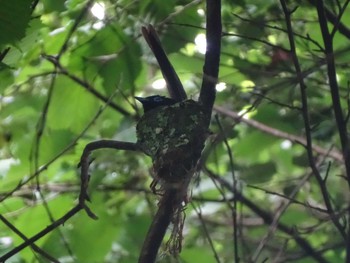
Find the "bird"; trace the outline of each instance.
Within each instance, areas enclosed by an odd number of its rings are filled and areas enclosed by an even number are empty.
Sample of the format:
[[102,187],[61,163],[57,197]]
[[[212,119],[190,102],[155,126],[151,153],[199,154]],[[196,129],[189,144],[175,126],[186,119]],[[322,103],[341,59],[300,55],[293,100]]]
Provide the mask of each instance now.
[[164,106],[169,106],[174,104],[178,102],[177,101],[173,99],[158,95],[152,95],[154,96],[144,97],[135,97],[135,99],[136,99],[142,103],[144,112],[145,113],[159,107]]

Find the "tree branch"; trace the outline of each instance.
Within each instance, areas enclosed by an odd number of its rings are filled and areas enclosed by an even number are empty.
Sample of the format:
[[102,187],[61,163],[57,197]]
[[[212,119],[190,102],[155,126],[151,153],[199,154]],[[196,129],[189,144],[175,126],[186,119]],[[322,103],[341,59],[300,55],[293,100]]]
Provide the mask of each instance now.
[[178,189],[170,189],[164,193],[158,205],[159,207],[154,217],[150,226],[143,245],[139,258],[138,263],[151,263],[155,262],[158,252],[160,246],[173,217],[176,208],[180,206],[183,199],[183,195],[178,195]]
[[[28,241],[28,238],[18,229],[8,221],[5,217],[0,214],[0,220],[10,229],[19,236],[25,241]],[[43,250],[34,243],[31,243],[30,246],[33,250],[41,255],[47,259],[51,262],[57,263],[61,263],[59,261],[49,254]]]
[[332,98],[332,105],[336,121],[341,144],[344,161],[345,166],[346,170],[347,181],[350,188],[350,148],[346,123],[343,113],[339,92],[339,88],[336,75],[336,70],[334,57],[333,50],[333,40],[328,29],[327,20],[325,16],[325,10],[323,5],[323,1],[317,1],[316,6],[321,30],[325,48],[324,50],[327,63],[327,70],[329,82],[330,89]]
[[98,91],[86,81],[67,71],[60,63],[57,57],[47,55],[43,55],[43,57],[52,63],[52,64],[59,69],[57,73],[67,76],[68,78],[77,83],[87,91],[97,98],[98,99],[108,104],[108,106],[125,116],[131,116],[132,114],[124,109],[113,102],[107,97],[102,94]]
[[83,208],[79,204],[73,208],[63,216],[54,222],[38,233],[21,244],[4,255],[0,257],[0,262],[4,262],[8,259],[16,254],[28,246],[32,245],[35,242],[59,226],[63,224],[69,219],[77,213]]
[[[333,49],[333,38],[332,38],[328,28],[323,1],[320,0],[316,2],[316,7],[320,26],[324,43],[325,49],[324,51],[327,63],[327,70],[329,82],[330,89],[332,98],[332,105],[336,121],[341,144],[345,167],[348,186],[350,187],[350,148],[348,136],[347,125],[346,121],[343,114],[339,92],[339,88],[337,80],[335,63]],[[350,263],[350,229],[349,225],[350,221],[350,207],[349,210],[348,222],[348,226],[346,238],[346,261]]]
[[[273,128],[255,120],[243,118],[243,116],[235,112],[220,106],[214,106],[214,110],[219,113],[232,118],[239,122],[242,122],[265,133],[273,136],[291,141],[297,143],[306,147],[307,145],[306,139],[304,137],[298,136]],[[338,162],[343,163],[343,158],[341,153],[336,149],[326,149],[314,144],[312,146],[312,150],[321,155],[326,157],[328,156],[334,159]]]
[[[203,82],[199,100],[204,105],[206,118],[205,123],[207,128],[209,126],[211,113],[215,98],[215,88],[217,81],[219,68],[221,37],[221,0],[207,0],[207,49],[205,58]],[[167,229],[171,221],[174,220],[174,215],[181,212],[183,202],[186,196],[188,186],[191,176],[185,176],[190,179],[179,183],[180,186],[174,187],[170,185],[163,187],[164,192],[159,203],[159,208],[154,218],[147,235],[139,258],[139,263],[151,263],[155,262],[158,251]],[[198,150],[199,156],[189,156],[193,160],[188,163],[189,160],[181,160],[187,163],[181,164],[187,169],[182,169],[182,173],[187,173],[195,170],[194,166],[200,156],[201,149]],[[143,28],[143,33],[150,46],[156,44],[160,46],[159,40],[153,35],[152,30]],[[176,73],[172,72],[173,68],[168,66],[176,83],[178,80]],[[151,47],[154,53],[159,49]],[[199,147],[201,143],[197,144],[192,147]],[[169,61],[162,59],[167,65]],[[175,95],[170,92],[171,96]],[[175,226],[178,222],[174,222]],[[157,58],[159,63],[161,61]]]
[[207,48],[205,56],[205,62],[203,70],[203,80],[200,93],[199,100],[204,106],[208,113],[211,113],[214,104],[216,93],[216,86],[218,78],[220,57],[221,45],[222,24],[221,23],[221,0],[207,0],[207,8],[206,31],[207,29],[206,38]]
[[81,159],[79,164],[81,168],[81,187],[79,197],[79,203],[85,210],[88,215],[93,219],[97,219],[97,217],[88,207],[85,202],[90,200],[87,190],[90,176],[88,171],[89,167],[89,157],[92,151],[109,148],[110,149],[125,150],[136,151],[140,151],[136,143],[116,141],[112,140],[101,140],[99,141],[91,142],[85,146]]
[[[308,100],[306,91],[307,87],[304,81],[298,57],[296,53],[296,49],[293,32],[291,20],[291,13],[288,9],[285,0],[280,0],[281,5],[285,16],[285,20],[287,29],[293,63],[296,71],[297,80],[298,80],[300,88],[301,99],[302,107],[302,115],[304,123],[305,133],[307,145],[306,144],[306,149],[308,157],[309,165],[317,181],[319,186],[326,206],[332,220],[333,224],[337,229],[344,239],[346,239],[346,234],[344,230],[344,226],[340,224],[339,220],[336,216],[331,202],[331,198],[327,189],[326,183],[323,179],[319,171],[315,162],[312,149],[313,149],[313,146],[311,134],[311,127],[310,122]],[[348,165],[350,169],[350,163],[346,165]],[[347,159],[344,159],[345,164]],[[339,100],[339,94],[337,95]]]
[[[274,216],[268,212],[260,208],[257,204],[250,200],[242,194],[234,190],[231,184],[225,180],[221,176],[217,175],[209,170],[210,169],[205,169],[205,172],[212,178],[221,184],[225,188],[234,194],[238,201],[245,205],[256,214],[261,217],[266,224],[270,225],[274,221]],[[292,237],[295,241],[306,253],[308,255],[314,259],[318,262],[323,263],[327,263],[328,261],[310,245],[310,243],[299,235],[297,231],[293,228],[289,227],[283,223],[277,222],[276,227],[282,232]]]
[[[340,22],[339,17],[337,16],[327,8],[322,8],[324,9],[324,13],[329,22],[331,22],[339,32],[345,36],[346,38],[350,39],[350,30],[344,23]],[[309,1],[312,5],[316,6],[319,4],[320,0],[309,0]]]

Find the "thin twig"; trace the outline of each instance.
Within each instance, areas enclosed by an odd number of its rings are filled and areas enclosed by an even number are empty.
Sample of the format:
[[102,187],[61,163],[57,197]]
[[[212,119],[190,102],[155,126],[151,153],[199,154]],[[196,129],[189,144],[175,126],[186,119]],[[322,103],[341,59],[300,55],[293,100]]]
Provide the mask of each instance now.
[[288,200],[281,202],[280,206],[274,213],[273,219],[266,234],[265,235],[261,240],[255,252],[252,257],[252,261],[254,262],[258,262],[258,258],[264,247],[267,243],[270,238],[274,235],[276,228],[277,230],[277,225],[280,219],[283,214],[292,203],[291,199],[294,199],[304,184],[309,180],[312,175],[310,174],[300,180],[288,197]]
[[[202,213],[199,207],[198,209],[193,203],[192,206],[196,213],[203,228],[204,232],[205,235],[209,243],[211,250],[213,251],[216,262],[220,263],[221,261],[219,256],[216,250],[208,229],[206,226],[205,220],[203,218]],[[237,263],[240,261],[234,261]]]
[[89,0],[85,5],[82,10],[79,14],[77,18],[75,19],[73,24],[69,31],[65,40],[57,56],[58,59],[62,56],[65,51],[67,50],[69,42],[72,36],[78,27],[78,26],[86,14],[90,9],[92,5],[94,2],[94,0]]
[[[304,137],[298,136],[273,128],[255,120],[245,118],[241,115],[236,112],[230,110],[220,106],[214,106],[214,110],[219,113],[232,118],[240,122],[242,122],[263,132],[271,135],[277,137],[291,141],[299,144],[305,146],[307,145],[306,139]],[[330,157],[341,163],[343,162],[343,158],[341,153],[335,149],[325,149],[317,145],[312,144],[312,150],[321,155]]]
[[[295,36],[305,40],[310,41],[314,44],[321,50],[323,50],[323,48],[316,40],[312,39],[309,35],[305,36],[297,33],[294,33]],[[234,13],[233,15],[243,21],[246,22],[253,24],[253,25],[261,27],[261,21],[258,22],[256,21],[245,18],[239,15]],[[264,23],[263,25],[264,27],[280,31],[286,33],[287,33],[287,30],[284,29],[275,25],[271,25],[267,24]],[[258,40],[257,38],[256,40],[260,42],[259,38]],[[253,40],[255,39],[253,38],[249,38]],[[268,42],[270,46],[272,44]],[[243,36],[241,36],[245,38],[247,37]],[[277,45],[276,47],[278,47]]]
[[[10,229],[19,236],[25,241],[28,241],[28,238],[18,229],[12,224],[3,216],[0,213],[0,220]],[[59,263],[59,261],[36,245],[37,244],[32,243],[30,245],[33,250],[52,262],[57,263]]]
[[[47,116],[53,93],[55,86],[57,74],[56,75],[57,69],[55,65],[55,69],[53,73],[48,91],[48,94],[39,119],[36,126],[36,135],[34,141],[33,146],[30,157],[30,160],[34,159],[34,171],[37,171],[39,168],[40,150],[39,152],[42,136],[44,132],[46,124]],[[39,194],[40,197],[43,203],[43,206],[51,222],[55,221],[54,217],[44,196],[41,190],[40,185],[40,174],[37,174],[36,179],[36,190]],[[70,256],[73,258],[73,254],[71,249],[67,241],[62,232],[58,229],[59,234],[63,244],[67,250]]]
[[350,1],[350,0],[347,0],[342,7],[340,7],[339,13],[335,21],[334,22],[334,26],[332,31],[331,34],[330,33],[332,39],[333,39],[336,33],[337,31],[338,33],[340,22],[341,24],[341,19]]
[[[327,8],[322,8],[324,9],[324,13],[328,21],[334,25],[336,25],[337,23],[338,32],[345,36],[346,38],[350,39],[350,29],[345,24],[341,22],[335,14]],[[322,0],[309,0],[309,1],[312,5],[316,6]]]
[[[216,114],[215,118],[218,125],[221,133],[224,139],[224,144],[229,157],[230,162],[230,169],[232,174],[233,186],[234,192],[236,193],[238,189],[237,186],[237,179],[235,175],[234,168],[233,156],[231,148],[229,144],[228,145],[227,137],[219,119],[217,115]],[[233,201],[232,217],[233,225],[232,223],[233,228],[233,232],[234,252],[234,261],[238,263],[239,261],[238,240],[238,226],[237,221],[238,223],[237,208],[237,200],[235,197]]]
[[60,63],[56,57],[45,55],[42,56],[59,68],[59,74],[62,74],[66,76],[81,86],[87,91],[103,102],[108,103],[108,106],[112,108],[125,116],[132,116],[132,114],[124,109],[113,102],[107,97],[102,94],[94,88],[94,87],[84,80],[75,75],[74,75],[64,68]]
[[[236,195],[237,199],[258,215],[264,220],[265,224],[270,225],[273,221],[273,216],[268,212],[264,210],[258,205],[254,202],[250,200],[241,193],[234,193],[233,186],[222,177],[216,174],[205,167],[204,172],[208,174],[210,178],[215,180],[220,183],[223,187],[231,192]],[[304,239],[296,232],[294,228],[289,227],[279,221],[276,228],[292,237],[295,241],[308,255],[316,260],[316,262],[323,263],[328,263],[328,261],[319,253],[312,247],[308,241]]]
[[116,141],[112,140],[100,140],[98,141],[92,142],[86,145],[83,152],[79,165],[81,166],[81,188],[79,198],[79,202],[80,204],[91,218],[97,219],[97,217],[89,208],[85,203],[85,201],[90,201],[90,199],[87,191],[88,187],[89,179],[89,171],[88,173],[89,165],[89,157],[92,151],[109,148],[112,149],[122,150],[137,151],[141,151],[136,143]]
[[32,180],[41,173],[49,168],[49,166],[62,156],[64,154],[77,144],[77,143],[85,134],[96,121],[99,117],[104,111],[111,101],[112,99],[115,95],[115,93],[114,92],[107,100],[105,105],[100,108],[92,119],[86,126],[78,136],[76,137],[60,152],[49,161],[45,164],[43,165],[36,171],[34,173],[27,176],[23,176],[24,179],[18,183],[18,185],[13,189],[5,194],[0,198],[0,202],[4,201],[6,199],[11,196],[23,186],[25,185]]
[[316,7],[319,19],[320,26],[325,47],[325,54],[327,65],[327,72],[329,80],[329,84],[331,92],[334,114],[336,121],[341,144],[345,167],[346,169],[346,175],[348,179],[347,181],[350,188],[350,148],[347,128],[345,120],[343,113],[339,92],[339,88],[337,80],[335,63],[334,59],[333,48],[333,41],[329,32],[323,4],[323,1],[317,1]]
[[[306,139],[306,149],[308,157],[309,164],[312,171],[317,181],[321,191],[323,199],[331,217],[332,221],[334,225],[338,230],[344,239],[346,239],[346,235],[344,227],[339,221],[335,214],[329,193],[320,173],[316,165],[315,160],[313,154],[313,144],[311,134],[311,128],[309,114],[308,100],[306,91],[307,87],[302,76],[301,68],[297,54],[296,49],[292,27],[291,18],[291,13],[288,9],[285,0],[280,0],[281,5],[284,12],[291,52],[293,62],[296,72],[300,88],[302,108],[302,114],[304,122],[304,126]],[[347,157],[346,159],[343,152],[345,164],[347,161]],[[349,172],[350,170],[350,163],[345,166],[349,166]],[[343,122],[343,118],[341,114],[341,118]]]
[[[323,1],[316,1],[316,7],[323,39],[325,48],[325,55],[327,62],[327,71],[332,100],[332,105],[335,117],[341,144],[345,167],[348,186],[350,187],[350,148],[348,134],[347,124],[344,117],[339,93],[339,88],[338,84],[334,57],[333,50],[333,40],[329,31],[326,16],[326,11],[323,4]],[[347,232],[345,236],[346,244],[346,258],[347,262],[350,262],[350,226],[349,228],[350,220],[350,205],[349,208],[349,214],[347,224]],[[340,227],[336,225],[338,229]],[[337,23],[339,24],[339,20]]]
[[0,262],[4,262],[28,246],[29,246],[38,240],[58,227],[58,226],[62,225],[69,219],[77,213],[83,208],[79,204],[73,208],[60,218],[32,237],[28,239],[24,242],[4,255],[0,257]]

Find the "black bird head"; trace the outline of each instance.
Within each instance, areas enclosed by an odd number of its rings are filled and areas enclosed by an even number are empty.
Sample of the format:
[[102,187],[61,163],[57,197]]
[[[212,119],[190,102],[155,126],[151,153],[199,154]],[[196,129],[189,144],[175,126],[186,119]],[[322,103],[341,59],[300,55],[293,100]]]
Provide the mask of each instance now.
[[142,103],[145,114],[146,112],[154,109],[161,106],[169,106],[174,104],[178,102],[177,101],[173,99],[162,96],[156,95],[152,96],[146,97],[145,98],[139,97],[135,97],[136,99]]

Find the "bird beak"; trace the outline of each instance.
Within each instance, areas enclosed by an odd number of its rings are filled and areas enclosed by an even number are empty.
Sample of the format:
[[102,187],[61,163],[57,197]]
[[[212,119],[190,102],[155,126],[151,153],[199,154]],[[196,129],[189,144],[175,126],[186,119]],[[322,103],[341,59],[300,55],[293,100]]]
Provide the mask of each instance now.
[[135,95],[135,99],[142,103],[145,101],[145,98],[140,97],[136,97]]

